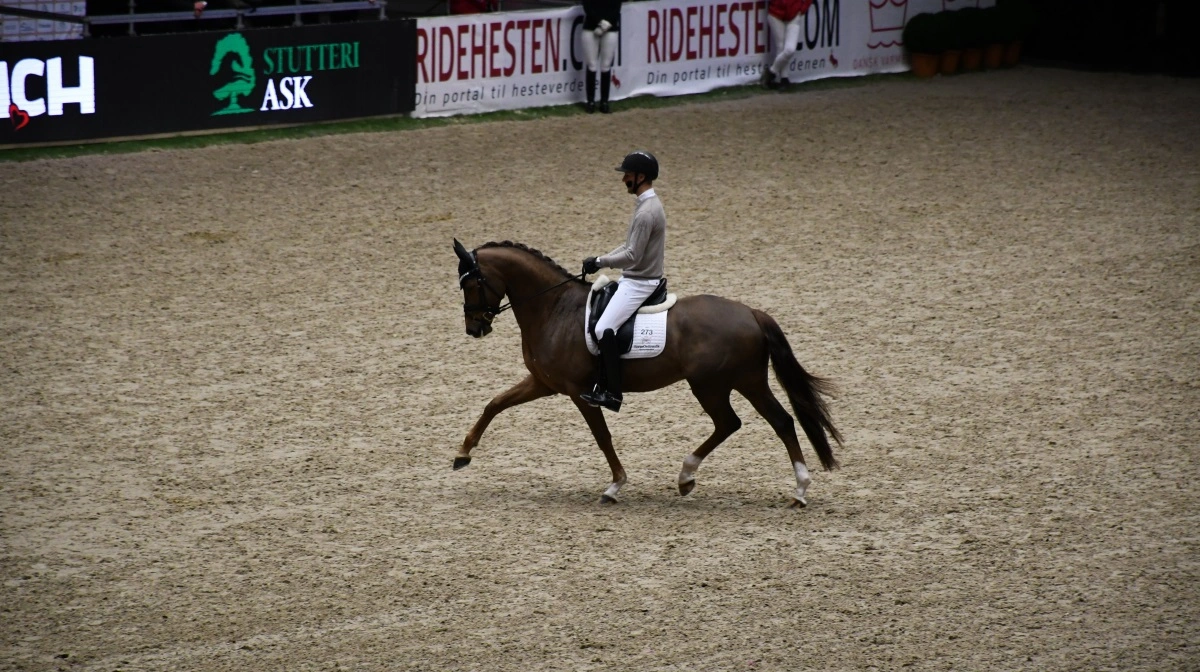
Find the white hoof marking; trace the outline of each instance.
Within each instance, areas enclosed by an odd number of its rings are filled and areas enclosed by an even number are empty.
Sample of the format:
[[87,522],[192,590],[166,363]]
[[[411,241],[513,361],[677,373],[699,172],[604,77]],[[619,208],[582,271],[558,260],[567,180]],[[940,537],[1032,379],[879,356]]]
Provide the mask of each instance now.
[[702,460],[694,455],[690,454],[684,458],[682,469],[678,478],[679,485],[683,485],[695,481],[695,473],[699,466]]
[[812,480],[806,465],[800,462],[794,462],[794,468],[796,473],[797,487],[795,499],[803,505],[806,504],[805,494]]

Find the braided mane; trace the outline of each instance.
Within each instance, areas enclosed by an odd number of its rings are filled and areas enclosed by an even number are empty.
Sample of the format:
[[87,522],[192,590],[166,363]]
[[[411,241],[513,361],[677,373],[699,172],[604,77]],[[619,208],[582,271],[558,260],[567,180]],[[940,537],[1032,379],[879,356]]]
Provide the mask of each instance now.
[[564,276],[573,279],[578,283],[583,284],[589,284],[587,281],[579,279],[578,274],[572,274],[540,251],[523,244],[511,241],[493,242],[484,243],[476,250],[491,248],[510,248],[520,250],[529,254],[539,260],[550,266]]

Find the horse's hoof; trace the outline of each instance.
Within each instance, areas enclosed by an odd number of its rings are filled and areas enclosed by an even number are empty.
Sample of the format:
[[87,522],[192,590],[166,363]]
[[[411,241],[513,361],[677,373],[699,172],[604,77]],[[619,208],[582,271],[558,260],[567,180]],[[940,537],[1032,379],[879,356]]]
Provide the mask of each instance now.
[[788,508],[796,509],[805,508],[807,504],[806,500],[802,498],[794,498]]
[[681,496],[686,496],[691,493],[695,486],[695,481],[691,480],[684,483],[679,483],[678,488]]
[[469,465],[471,461],[471,457],[455,457],[453,464],[453,470],[459,470]]
[[601,496],[600,503],[603,504],[616,504],[619,502],[615,498],[609,495],[605,494]]

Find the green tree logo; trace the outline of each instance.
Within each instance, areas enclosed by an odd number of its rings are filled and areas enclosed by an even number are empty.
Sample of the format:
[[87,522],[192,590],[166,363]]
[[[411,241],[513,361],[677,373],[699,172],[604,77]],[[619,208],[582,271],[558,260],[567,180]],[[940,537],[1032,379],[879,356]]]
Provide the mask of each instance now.
[[228,56],[228,67],[232,72],[233,79],[213,92],[214,97],[219,100],[228,100],[228,106],[213,113],[212,116],[253,112],[253,108],[242,107],[238,102],[239,97],[251,95],[256,83],[256,79],[249,45],[240,33],[234,33],[224,37],[217,42],[210,68],[210,75],[215,76],[222,73]]

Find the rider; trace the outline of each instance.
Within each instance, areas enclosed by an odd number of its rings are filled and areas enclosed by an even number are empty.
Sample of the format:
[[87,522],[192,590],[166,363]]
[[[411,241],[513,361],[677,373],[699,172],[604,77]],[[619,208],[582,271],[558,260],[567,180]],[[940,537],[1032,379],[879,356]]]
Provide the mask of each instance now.
[[596,325],[601,363],[599,379],[592,391],[581,393],[580,398],[592,405],[619,411],[622,401],[620,355],[617,344],[616,331],[658,287],[663,278],[666,229],[666,213],[652,185],[659,173],[658,161],[647,151],[635,151],[625,156],[617,171],[623,173],[622,180],[629,193],[638,198],[624,243],[606,255],[586,258],[583,262],[583,273],[595,273],[601,268],[615,268],[624,270],[617,289]]

